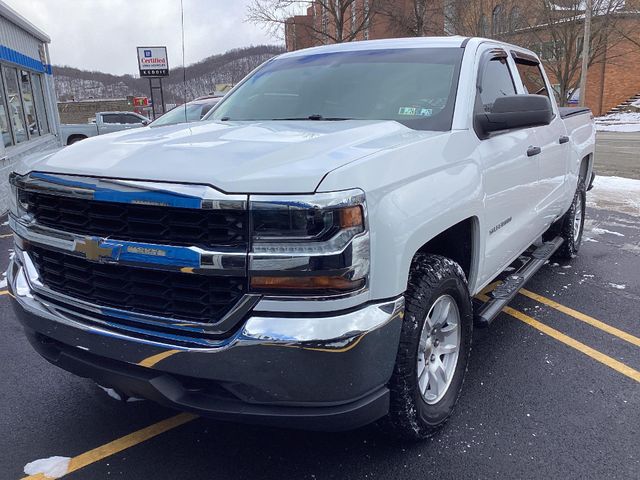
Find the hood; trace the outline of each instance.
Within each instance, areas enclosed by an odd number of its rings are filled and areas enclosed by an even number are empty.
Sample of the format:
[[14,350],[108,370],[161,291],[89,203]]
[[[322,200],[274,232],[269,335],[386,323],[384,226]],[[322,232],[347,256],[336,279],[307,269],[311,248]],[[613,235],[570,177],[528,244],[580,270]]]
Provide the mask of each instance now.
[[54,153],[23,161],[18,173],[37,171],[117,178],[207,184],[228,193],[312,193],[328,172],[363,157],[435,132],[421,132],[412,130],[394,121],[347,120],[334,121],[202,122],[193,124],[128,130],[84,140]]

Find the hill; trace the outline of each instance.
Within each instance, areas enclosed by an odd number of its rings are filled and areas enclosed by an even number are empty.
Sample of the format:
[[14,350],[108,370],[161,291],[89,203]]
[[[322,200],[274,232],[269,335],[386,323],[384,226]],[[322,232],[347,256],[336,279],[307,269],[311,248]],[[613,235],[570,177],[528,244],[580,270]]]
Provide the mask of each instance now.
[[[213,92],[217,83],[236,83],[257,66],[272,57],[283,52],[285,48],[275,45],[262,45],[230,50],[223,54],[211,56],[201,61],[186,67],[186,87],[183,83],[183,67],[172,68],[169,77],[163,79],[165,103],[181,103],[188,100]],[[80,100],[95,98],[123,98],[129,95],[140,96],[149,96],[148,80],[128,75],[117,76],[101,72],[82,70],[66,66],[53,66],[56,93],[59,101]]]

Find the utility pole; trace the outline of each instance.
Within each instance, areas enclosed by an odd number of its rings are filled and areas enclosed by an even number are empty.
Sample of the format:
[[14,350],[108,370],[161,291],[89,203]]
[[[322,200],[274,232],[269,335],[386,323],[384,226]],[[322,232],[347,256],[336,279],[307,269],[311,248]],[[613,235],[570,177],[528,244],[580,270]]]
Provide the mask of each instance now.
[[582,62],[580,82],[580,99],[579,103],[581,107],[586,105],[586,96],[587,74],[588,66],[589,62],[590,48],[591,23],[592,11],[592,0],[586,0],[586,4],[584,22],[584,29],[582,55]]

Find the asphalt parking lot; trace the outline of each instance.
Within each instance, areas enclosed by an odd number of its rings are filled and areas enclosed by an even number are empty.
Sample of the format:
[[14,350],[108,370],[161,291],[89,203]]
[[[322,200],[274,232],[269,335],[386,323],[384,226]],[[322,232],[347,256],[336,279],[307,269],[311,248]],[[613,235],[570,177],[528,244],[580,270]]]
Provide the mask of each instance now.
[[596,155],[596,162],[595,167],[599,174],[610,176],[621,176],[629,178],[640,179],[640,162],[638,162],[638,154],[640,147],[640,132],[627,133],[619,132],[597,132]]
[[[569,263],[550,262],[528,283],[527,288],[487,330],[476,330],[471,365],[456,414],[439,434],[424,443],[394,443],[373,425],[353,432],[332,434],[296,431],[221,423],[180,414],[147,402],[124,403],[114,400],[89,380],[77,378],[43,361],[28,344],[15,317],[5,287],[0,290],[0,453],[0,479],[23,479],[23,466],[34,460],[55,456],[72,457],[65,479],[207,479],[518,478],[638,478],[640,462],[640,215],[632,209],[607,210],[590,208],[581,255]],[[0,228],[0,251],[4,270],[12,244],[6,225]]]

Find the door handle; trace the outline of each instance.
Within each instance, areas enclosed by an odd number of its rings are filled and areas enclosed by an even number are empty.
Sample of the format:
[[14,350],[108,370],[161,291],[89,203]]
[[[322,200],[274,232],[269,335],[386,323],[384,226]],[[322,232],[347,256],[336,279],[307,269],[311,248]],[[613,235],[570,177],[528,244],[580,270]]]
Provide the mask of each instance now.
[[564,135],[559,138],[559,144],[564,144],[569,142],[570,138],[568,136],[564,136]]
[[527,156],[529,157],[537,155],[541,153],[541,148],[536,146],[530,146],[527,150]]

